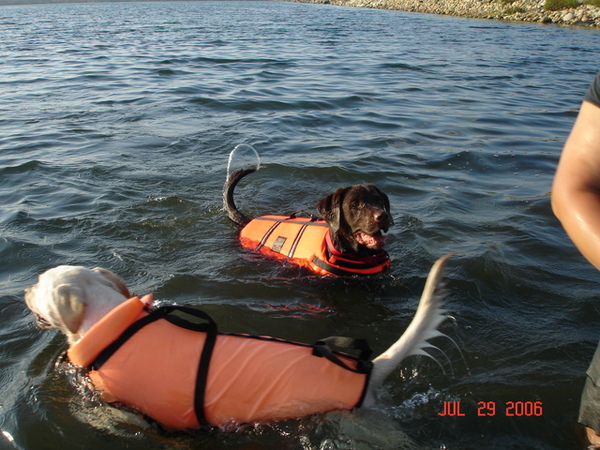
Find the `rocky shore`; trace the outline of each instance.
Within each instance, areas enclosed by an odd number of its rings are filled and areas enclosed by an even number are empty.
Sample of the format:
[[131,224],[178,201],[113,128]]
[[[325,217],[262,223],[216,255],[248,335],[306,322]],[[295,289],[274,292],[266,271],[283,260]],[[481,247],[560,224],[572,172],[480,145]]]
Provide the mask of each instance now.
[[518,0],[514,1],[506,0],[289,0],[308,3],[319,3],[353,7],[372,8],[447,15],[472,18],[553,24],[600,27],[600,8],[592,5],[581,4],[576,8],[570,8],[557,11],[551,11],[544,8],[545,0]]

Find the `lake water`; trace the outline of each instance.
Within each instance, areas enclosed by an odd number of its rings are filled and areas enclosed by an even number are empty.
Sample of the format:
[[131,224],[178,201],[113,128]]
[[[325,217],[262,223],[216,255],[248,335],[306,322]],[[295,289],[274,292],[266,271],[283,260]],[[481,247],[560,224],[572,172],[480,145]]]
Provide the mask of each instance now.
[[[584,374],[600,336],[599,273],[578,254],[551,212],[549,192],[558,157],[588,86],[600,67],[600,32],[596,30],[463,19],[410,13],[279,2],[162,2],[33,5],[0,8],[0,425],[1,448],[256,449],[582,449],[575,426]],[[67,346],[59,332],[38,330],[23,301],[23,291],[42,271],[60,264],[103,266],[123,277],[135,294],[153,293],[158,300],[204,307],[224,330],[269,335],[309,342],[331,335],[367,337],[377,354],[397,339],[412,318],[427,272],[437,257],[449,252],[460,252],[448,263],[447,308],[453,319],[441,326],[463,352],[446,339],[434,341],[447,356],[435,353],[443,368],[425,357],[411,357],[384,385],[377,410],[339,413],[222,431],[169,434],[124,423],[81,384],[77,374],[57,361]],[[240,143],[252,145],[261,155],[263,169],[244,180],[237,192],[238,205],[249,215],[314,210],[317,200],[340,186],[373,182],[389,194],[396,224],[388,235],[387,248],[393,259],[390,273],[371,279],[326,279],[240,251],[236,228],[224,215],[220,199],[230,150]],[[440,417],[444,402],[457,402],[464,416]]]

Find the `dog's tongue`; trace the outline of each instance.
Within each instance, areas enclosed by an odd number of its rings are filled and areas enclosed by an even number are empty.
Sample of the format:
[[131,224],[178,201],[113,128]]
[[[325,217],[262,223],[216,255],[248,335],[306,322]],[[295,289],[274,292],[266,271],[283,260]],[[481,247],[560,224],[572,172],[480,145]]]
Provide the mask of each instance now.
[[379,248],[383,247],[385,240],[385,236],[380,232],[373,236],[372,236],[360,231],[355,234],[355,238],[358,243],[364,245],[369,248]]

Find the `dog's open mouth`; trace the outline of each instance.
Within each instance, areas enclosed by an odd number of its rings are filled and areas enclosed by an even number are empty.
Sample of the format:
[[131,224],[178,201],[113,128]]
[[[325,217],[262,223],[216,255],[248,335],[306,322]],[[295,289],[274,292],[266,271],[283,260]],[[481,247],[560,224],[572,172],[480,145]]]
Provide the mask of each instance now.
[[51,326],[50,322],[40,315],[41,314],[35,313],[35,317],[37,324],[40,328],[51,328]]
[[354,235],[356,241],[360,244],[372,249],[382,249],[385,243],[386,237],[380,229],[378,232],[372,235],[365,233],[361,231],[357,231]]

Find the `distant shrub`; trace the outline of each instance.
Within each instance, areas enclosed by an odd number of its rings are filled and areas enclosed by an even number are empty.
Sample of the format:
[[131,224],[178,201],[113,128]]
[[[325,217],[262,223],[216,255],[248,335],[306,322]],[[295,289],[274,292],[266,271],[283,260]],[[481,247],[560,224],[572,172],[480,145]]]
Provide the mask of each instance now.
[[549,10],[556,11],[571,8],[575,8],[579,6],[578,0],[546,0],[545,2],[544,9]]

